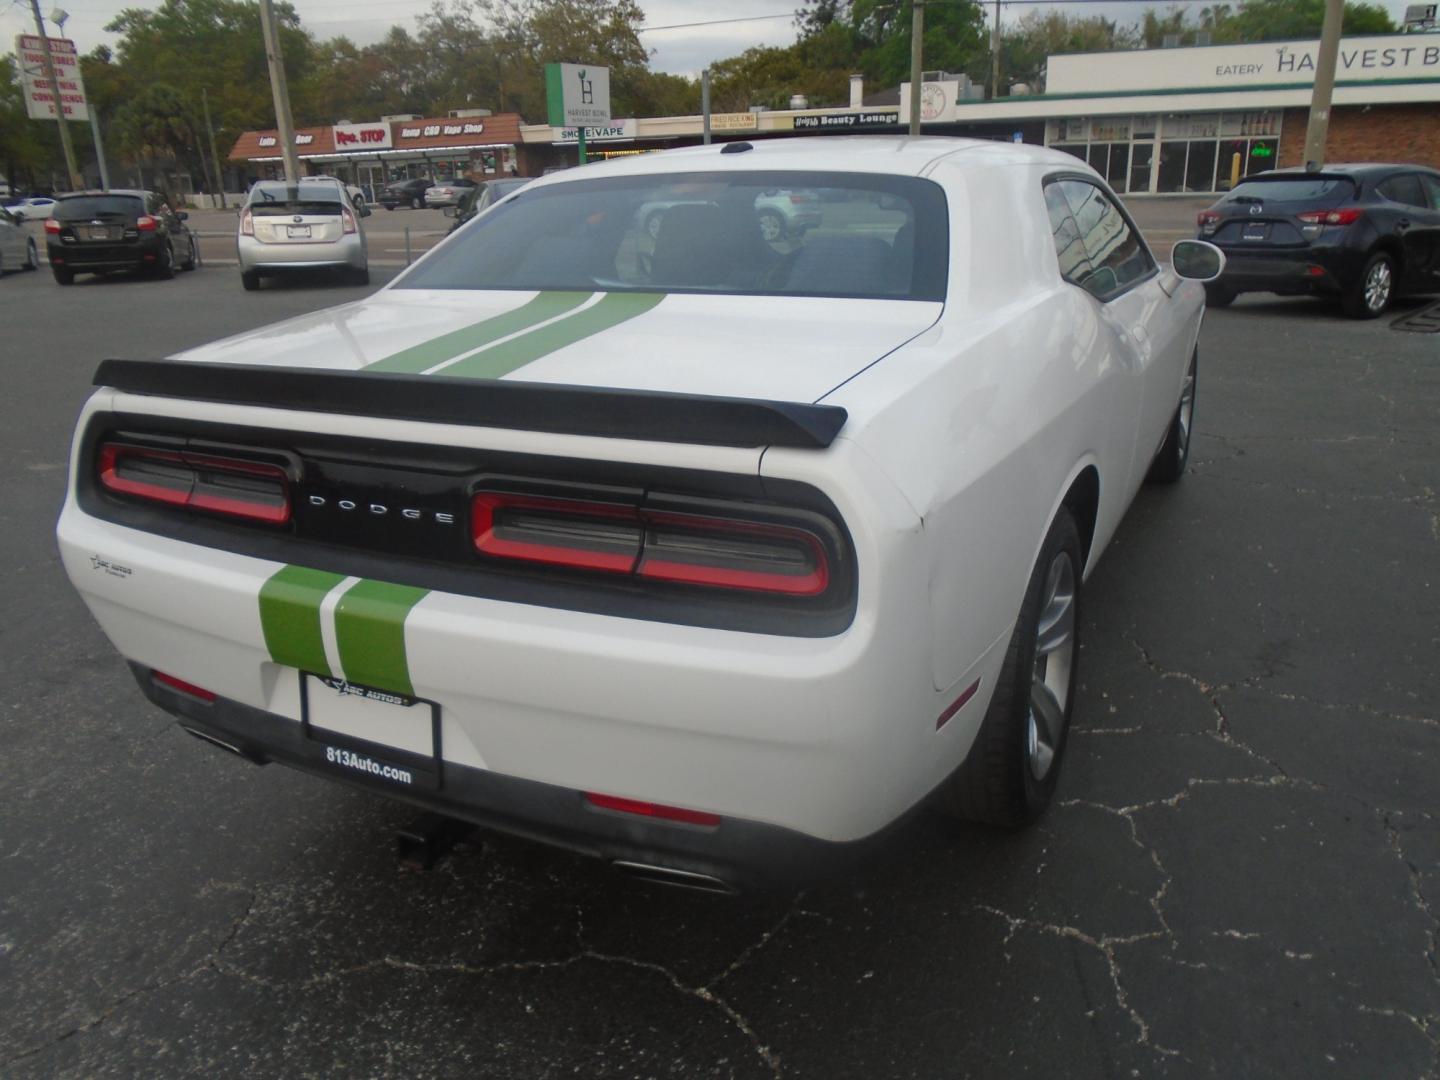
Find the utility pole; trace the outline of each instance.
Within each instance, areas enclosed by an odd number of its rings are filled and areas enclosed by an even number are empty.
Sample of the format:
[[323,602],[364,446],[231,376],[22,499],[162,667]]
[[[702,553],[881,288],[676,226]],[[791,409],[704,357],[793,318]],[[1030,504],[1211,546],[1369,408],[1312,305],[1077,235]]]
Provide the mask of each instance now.
[[921,108],[923,65],[923,20],[925,0],[913,0],[911,47],[911,69],[909,107],[909,135],[919,136],[921,128]]
[[49,47],[49,40],[44,27],[38,0],[30,0],[37,33],[40,37],[41,49],[44,59],[44,71],[52,92],[56,117],[70,184],[72,190],[82,190],[84,185],[76,164],[75,156],[64,112],[61,88],[58,81]]
[[110,187],[109,175],[102,141],[98,118],[98,110],[95,103],[92,101],[88,103],[89,118],[100,177],[102,190],[108,191]]
[[1325,11],[1308,120],[1304,154],[1306,170],[1319,170],[1324,164],[1329,118],[1343,17],[1343,0],[1326,0]]
[[992,53],[991,101],[998,100],[999,94],[1001,37],[1000,27],[1001,7],[1000,0],[995,1],[995,19],[991,45]]
[[707,145],[711,144],[711,112],[710,89],[710,72],[707,68],[702,71],[701,82],[701,97],[703,144]]
[[273,95],[279,138],[282,145],[286,182],[291,185],[297,184],[300,173],[294,131],[279,35],[275,24],[271,0],[259,0],[259,11]]
[[224,187],[224,180],[221,171],[215,141],[214,131],[208,106],[208,91],[202,87],[202,98],[203,116],[207,131],[211,157],[221,209],[227,209]]

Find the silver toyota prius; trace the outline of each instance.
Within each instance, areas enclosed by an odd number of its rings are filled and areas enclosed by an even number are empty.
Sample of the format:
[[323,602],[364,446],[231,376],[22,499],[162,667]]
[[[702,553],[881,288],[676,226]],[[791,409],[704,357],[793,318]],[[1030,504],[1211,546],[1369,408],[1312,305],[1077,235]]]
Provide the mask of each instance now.
[[245,290],[259,289],[261,277],[276,277],[292,271],[320,268],[335,269],[355,284],[369,284],[367,245],[359,219],[365,211],[354,209],[340,183],[308,180],[294,186],[280,181],[260,181],[253,186],[240,213],[237,237],[237,254]]

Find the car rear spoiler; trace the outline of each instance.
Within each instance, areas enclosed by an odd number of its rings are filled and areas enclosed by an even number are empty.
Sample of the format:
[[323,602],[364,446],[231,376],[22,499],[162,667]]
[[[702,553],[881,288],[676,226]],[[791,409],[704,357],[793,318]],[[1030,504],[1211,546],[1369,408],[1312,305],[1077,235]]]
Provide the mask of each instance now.
[[162,360],[106,359],[97,367],[94,385],[137,394],[251,406],[611,438],[736,447],[781,446],[820,450],[831,445],[848,418],[846,410],[837,406],[661,392],[374,372]]

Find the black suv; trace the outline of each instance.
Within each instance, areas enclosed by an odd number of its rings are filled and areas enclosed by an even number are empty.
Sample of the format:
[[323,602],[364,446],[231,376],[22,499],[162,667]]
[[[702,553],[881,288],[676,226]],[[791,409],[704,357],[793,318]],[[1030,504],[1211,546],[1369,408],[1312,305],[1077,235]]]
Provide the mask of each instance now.
[[103,273],[120,270],[143,270],[163,278],[173,278],[177,268],[191,271],[200,264],[199,248],[195,237],[184,223],[189,214],[175,212],[159,193],[136,190],[114,190],[72,193],[58,196],[52,215],[45,220],[47,254],[55,280],[62,285],[71,285],[77,272]]
[[387,209],[392,211],[399,206],[408,206],[415,209],[425,208],[425,192],[433,184],[432,180],[425,178],[414,178],[390,183],[381,191],[376,201]]
[[1361,319],[1379,316],[1399,292],[1440,292],[1440,172],[1414,165],[1351,164],[1326,166],[1322,171],[1281,170],[1250,176],[1198,217],[1199,238],[1219,246],[1228,258],[1222,277],[1206,286],[1211,306],[1227,305],[1242,291],[1269,291],[1284,295],[1323,294],[1338,296],[1347,315]]

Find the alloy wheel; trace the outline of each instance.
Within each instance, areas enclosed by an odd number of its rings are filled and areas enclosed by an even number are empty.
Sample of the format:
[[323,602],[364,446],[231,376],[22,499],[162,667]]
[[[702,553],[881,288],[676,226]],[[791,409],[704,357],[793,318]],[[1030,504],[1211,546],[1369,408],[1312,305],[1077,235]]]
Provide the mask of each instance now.
[[1026,737],[1026,761],[1035,781],[1043,781],[1052,769],[1065,734],[1075,648],[1076,586],[1074,566],[1068,552],[1062,551],[1055,556],[1047,572],[1035,641],[1035,657],[1030,689]]
[[1393,286],[1393,276],[1390,264],[1386,259],[1378,259],[1370,268],[1364,281],[1364,298],[1367,309],[1373,312],[1379,312],[1387,305]]

